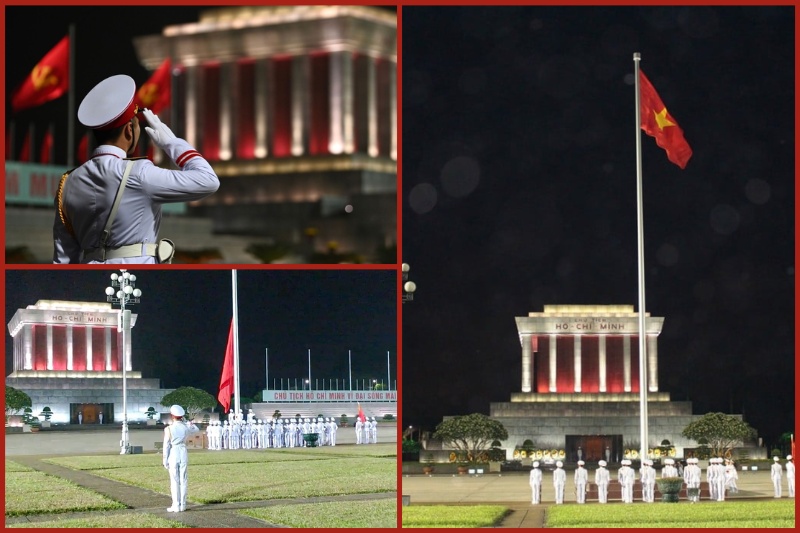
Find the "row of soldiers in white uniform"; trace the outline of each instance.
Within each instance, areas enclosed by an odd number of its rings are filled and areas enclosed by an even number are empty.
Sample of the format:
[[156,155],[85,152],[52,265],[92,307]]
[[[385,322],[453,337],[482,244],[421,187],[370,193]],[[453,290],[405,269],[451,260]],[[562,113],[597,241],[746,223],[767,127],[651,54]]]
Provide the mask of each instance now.
[[365,417],[364,423],[357,416],[355,425],[356,439],[356,444],[362,444],[377,443],[377,422],[375,417]]
[[[706,474],[706,478],[709,488],[711,501],[724,501],[726,489],[738,493],[738,474],[732,461],[726,461],[721,458],[711,458]],[[632,503],[636,476],[630,460],[622,460],[620,468],[617,473],[617,481],[621,487],[621,498],[624,503]],[[689,458],[683,472],[683,479],[687,489],[698,489],[687,491],[690,501],[699,501],[699,494],[702,472],[698,464],[698,459]],[[655,485],[657,476],[652,460],[645,459],[640,469],[640,479],[642,486],[642,501],[650,503],[654,502]],[[598,489],[598,503],[608,503],[608,489],[611,479],[611,473],[606,468],[608,462],[601,460],[595,473],[594,481]],[[576,503],[585,503],[589,480],[589,473],[584,467],[585,461],[578,461],[574,476]],[[555,492],[555,504],[562,504],[564,500],[564,493],[566,482],[566,473],[563,469],[563,463],[559,460],[553,473],[553,481]],[[541,494],[542,472],[539,468],[539,462],[535,461],[528,481],[532,491],[532,504],[541,503]],[[669,478],[680,477],[674,459],[666,459],[664,467],[661,472],[661,478]],[[791,489],[793,495],[793,464]]]
[[306,447],[306,442],[302,435],[316,432],[319,436],[317,443],[320,446],[336,446],[336,435],[338,428],[334,418],[274,419],[267,421],[250,418],[245,421],[236,418],[222,422],[217,420],[211,421],[206,431],[208,442],[208,449],[212,450],[233,449],[253,449]]

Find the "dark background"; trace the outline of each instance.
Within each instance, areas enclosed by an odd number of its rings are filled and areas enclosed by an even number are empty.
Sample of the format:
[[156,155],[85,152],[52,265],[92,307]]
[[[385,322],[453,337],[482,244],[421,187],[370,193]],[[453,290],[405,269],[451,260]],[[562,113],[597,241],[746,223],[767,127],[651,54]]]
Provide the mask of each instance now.
[[[270,383],[281,378],[301,381],[308,376],[308,350],[311,349],[311,380],[339,379],[340,389],[348,378],[348,350],[351,351],[353,382],[374,379],[387,383],[387,351],[393,385],[397,377],[397,286],[395,270],[237,270],[240,374],[240,394],[251,398],[266,387],[266,351],[268,347]],[[129,271],[137,275],[136,287],[143,291],[140,303],[128,307],[139,317],[132,331],[132,368],[146,377],[160,378],[163,387],[193,386],[217,396],[233,310],[231,270],[161,270],[133,268]],[[119,271],[109,267],[101,270],[10,270],[6,272],[5,325],[17,310],[40,300],[105,301],[105,288],[110,286],[110,274]],[[13,341],[6,327],[6,376],[13,370]]]
[[[35,143],[37,160],[40,143],[50,123],[54,123],[55,153],[56,163],[66,164],[68,100],[66,94],[41,106],[12,114],[11,109],[11,95],[30,73],[33,68],[69,31],[69,24],[74,23],[76,27],[75,50],[75,105],[76,113],[82,99],[97,83],[112,75],[125,74],[131,76],[139,87],[149,79],[152,73],[140,65],[136,57],[133,38],[138,36],[160,34],[166,26],[198,22],[201,12],[221,7],[212,5],[200,5],[196,1],[193,5],[171,6],[5,6],[6,88],[6,126],[12,119],[15,123],[15,156],[19,153],[29,123],[35,124]],[[76,120],[76,147],[85,130]],[[395,6],[376,6],[391,11],[397,10]]]
[[692,400],[695,414],[717,411],[740,414],[770,443],[793,429],[795,388],[794,133],[794,7],[692,7],[403,7],[403,260],[411,265],[410,277],[418,286],[414,302],[403,305],[403,425],[433,429],[443,416],[489,411],[489,403],[506,401],[521,388],[521,350],[514,317],[541,310],[545,304],[630,304],[638,310],[634,67],[632,53],[641,52],[641,65],[695,152],[684,171],[670,162],[652,138],[642,135],[646,302],[647,312],[666,319],[659,340],[659,386],[675,400]]

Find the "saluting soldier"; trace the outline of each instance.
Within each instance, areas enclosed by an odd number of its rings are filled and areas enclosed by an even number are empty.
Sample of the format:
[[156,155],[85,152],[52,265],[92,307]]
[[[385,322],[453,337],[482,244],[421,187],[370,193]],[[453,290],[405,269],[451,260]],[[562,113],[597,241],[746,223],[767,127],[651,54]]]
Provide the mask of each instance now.
[[186,411],[179,405],[173,405],[169,410],[172,417],[172,424],[166,427],[164,431],[163,458],[163,465],[170,473],[170,486],[172,501],[172,506],[166,510],[170,512],[183,512],[186,506],[188,475],[188,454],[185,444],[186,439],[190,434],[200,431],[191,421],[187,423],[182,419]]
[[[134,101],[136,86],[133,79],[125,75],[116,75],[101,81],[83,98],[78,111],[78,120],[85,126],[92,129],[97,145],[89,161],[64,175],[60,181],[55,201],[56,211],[53,229],[54,246],[53,263],[170,263],[174,252],[173,243],[166,239],[158,241],[163,204],[203,199],[219,188],[219,179],[210,165],[188,142],[179,138],[148,109],[140,110]],[[175,164],[180,170],[161,169],[145,158],[129,159],[141,137],[140,121],[143,117],[147,125],[145,129],[152,140]]]

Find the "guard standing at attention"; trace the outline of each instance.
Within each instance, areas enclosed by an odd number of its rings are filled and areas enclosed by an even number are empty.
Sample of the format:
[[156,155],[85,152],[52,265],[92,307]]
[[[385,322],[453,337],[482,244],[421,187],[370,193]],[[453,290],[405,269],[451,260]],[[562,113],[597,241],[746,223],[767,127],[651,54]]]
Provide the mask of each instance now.
[[541,501],[541,488],[543,475],[541,469],[539,468],[540,464],[538,461],[534,461],[532,466],[533,466],[529,476],[529,482],[532,492],[532,504],[539,504]]
[[172,501],[172,506],[166,510],[169,512],[181,512],[185,510],[187,494],[188,474],[188,454],[185,442],[187,437],[191,434],[199,431],[198,427],[191,422],[186,423],[183,419],[186,411],[179,405],[172,405],[170,411],[172,418],[172,424],[166,427],[164,431],[163,458],[163,465],[170,473],[170,486]]
[[603,504],[607,503],[608,492],[608,488],[610,481],[610,472],[606,469],[607,463],[604,459],[598,462],[598,468],[595,472],[595,477],[594,481],[598,488],[598,502]]
[[[55,200],[56,214],[53,228],[54,246],[53,263],[170,263],[174,254],[174,244],[167,239],[158,240],[162,214],[162,204],[203,199],[218,190],[219,179],[210,165],[187,141],[179,138],[148,109],[140,110],[134,100],[136,89],[134,80],[127,75],[114,75],[100,82],[84,98],[78,110],[78,120],[85,126],[92,129],[97,145],[89,161],[62,176]],[[145,129],[155,145],[165,152],[180,170],[168,170],[157,167],[146,158],[130,159],[141,137],[140,122],[142,117],[146,123]]]

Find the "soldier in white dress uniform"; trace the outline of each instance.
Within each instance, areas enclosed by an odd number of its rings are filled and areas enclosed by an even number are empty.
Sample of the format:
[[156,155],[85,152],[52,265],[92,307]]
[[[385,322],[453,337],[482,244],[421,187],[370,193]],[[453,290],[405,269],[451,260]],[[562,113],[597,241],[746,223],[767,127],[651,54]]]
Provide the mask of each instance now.
[[[98,145],[90,160],[62,177],[55,200],[56,211],[53,229],[54,246],[53,263],[170,263],[174,252],[171,241],[158,239],[163,204],[203,199],[219,188],[219,179],[210,165],[188,142],[179,138],[149,110],[139,110],[134,101],[136,87],[133,79],[125,75],[116,75],[102,81],[89,92],[79,107],[78,118],[83,125],[93,130]],[[146,123],[145,130],[154,142],[175,164],[179,170],[168,170],[157,167],[148,159],[126,160],[134,151],[141,136],[140,120],[143,116]],[[123,193],[108,232],[104,228],[111,217],[118,192]],[[119,187],[127,170],[128,175],[124,189]]]
[[187,437],[200,430],[191,422],[184,422],[183,417],[185,413],[184,409],[178,405],[172,405],[169,412],[172,416],[172,424],[164,428],[163,459],[163,465],[170,473],[170,486],[172,501],[172,506],[166,510],[170,512],[183,512],[186,506],[188,475],[188,454],[185,443]]
[[793,455],[787,455],[786,460],[787,458],[786,466],[785,464],[788,489],[788,498],[795,498],[794,486],[795,478],[795,466],[793,463]]
[[654,502],[654,493],[656,478],[656,472],[652,465],[653,465],[653,461],[649,459],[642,460],[642,466],[640,470],[640,479],[642,486],[642,501],[645,502],[650,503]]
[[610,481],[610,472],[606,469],[607,463],[604,459],[598,462],[598,468],[595,472],[595,477],[594,481],[598,488],[598,503],[607,503],[608,489]]
[[775,456],[773,458],[774,462],[771,468],[771,472],[770,476],[773,483],[774,489],[774,498],[781,498],[782,494],[782,468],[779,462],[779,457]]
[[578,504],[583,504],[586,500],[586,493],[588,482],[588,472],[584,467],[585,462],[582,459],[577,462],[578,467],[575,471],[574,475],[574,479],[576,495],[576,500]]
[[563,504],[564,498],[564,492],[566,480],[566,473],[563,469],[563,463],[559,460],[556,464],[556,468],[553,472],[553,481],[555,492],[555,504]]
[[529,483],[532,493],[532,504],[539,504],[541,501],[541,488],[543,475],[541,469],[539,468],[540,464],[538,461],[534,461],[532,466],[533,466],[529,476]]

